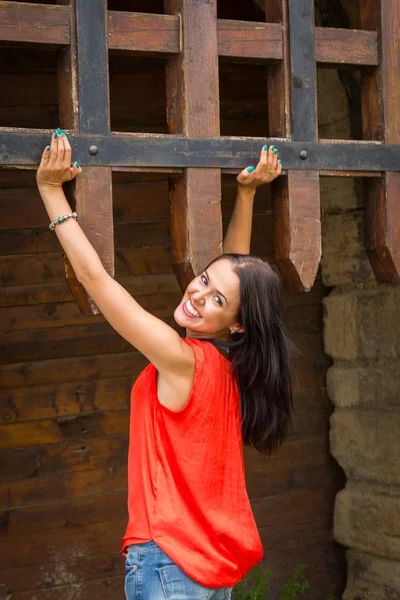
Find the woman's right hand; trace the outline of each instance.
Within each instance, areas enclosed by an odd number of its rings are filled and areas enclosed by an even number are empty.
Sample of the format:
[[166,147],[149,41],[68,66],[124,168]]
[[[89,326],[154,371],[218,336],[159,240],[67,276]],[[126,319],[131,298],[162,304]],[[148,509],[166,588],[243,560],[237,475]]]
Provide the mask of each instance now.
[[261,151],[260,160],[256,167],[252,166],[246,168],[240,172],[237,178],[238,185],[240,185],[254,190],[261,185],[271,182],[281,174],[282,168],[282,162],[278,158],[278,150],[273,144],[269,149],[268,146],[264,146]]
[[73,179],[83,171],[77,161],[71,167],[71,147],[67,137],[61,129],[58,129],[52,136],[50,146],[47,146],[42,155],[41,163],[37,172],[37,183],[39,187],[48,187],[46,188],[61,187],[63,183]]

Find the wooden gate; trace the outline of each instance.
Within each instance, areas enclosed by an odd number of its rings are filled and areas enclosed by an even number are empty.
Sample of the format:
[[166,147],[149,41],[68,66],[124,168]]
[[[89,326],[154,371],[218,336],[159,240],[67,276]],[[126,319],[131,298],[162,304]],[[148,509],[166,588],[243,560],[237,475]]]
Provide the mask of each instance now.
[[[400,278],[400,205],[398,198],[400,187],[400,117],[399,98],[400,61],[396,47],[400,21],[399,0],[360,0],[360,31],[315,27],[313,0],[265,0],[266,23],[217,19],[217,0],[164,0],[165,15],[108,11],[105,0],[59,0],[57,5],[28,4],[6,0],[0,3],[0,42],[7,43],[43,44],[62,48],[58,65],[60,127],[69,132],[74,155],[85,169],[72,190],[80,222],[109,272],[113,275],[112,170],[169,172],[170,176],[171,236],[173,267],[182,287],[213,257],[221,251],[220,178],[221,172],[235,172],[256,161],[262,143],[277,143],[285,169],[284,176],[273,184],[273,209],[276,260],[290,291],[309,290],[313,285],[321,255],[319,175],[359,176],[364,178],[366,206],[365,216],[366,250],[379,282],[398,283]],[[110,130],[108,71],[108,50],[168,56],[166,83],[169,135],[117,133]],[[269,66],[268,76],[269,134],[266,138],[220,137],[218,67],[218,57],[250,61],[265,61]],[[356,66],[363,69],[362,102],[363,141],[318,140],[316,63]],[[50,131],[0,128],[0,166],[33,168],[49,138]],[[66,264],[67,280],[82,311],[97,312],[77,281],[70,265]]]

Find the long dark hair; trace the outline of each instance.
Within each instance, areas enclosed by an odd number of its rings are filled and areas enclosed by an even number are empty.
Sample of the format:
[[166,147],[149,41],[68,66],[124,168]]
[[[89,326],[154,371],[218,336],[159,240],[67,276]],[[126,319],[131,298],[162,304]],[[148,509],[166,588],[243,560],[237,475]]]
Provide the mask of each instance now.
[[224,254],[214,259],[210,264],[225,258],[231,262],[240,282],[240,304],[237,319],[244,331],[233,335],[229,346],[233,356],[232,367],[239,387],[242,417],[242,432],[244,445],[256,448],[260,452],[268,454],[279,447],[286,437],[290,426],[293,403],[291,358],[293,346],[286,332],[282,317],[283,309],[283,293],[280,279],[267,262],[253,255]]

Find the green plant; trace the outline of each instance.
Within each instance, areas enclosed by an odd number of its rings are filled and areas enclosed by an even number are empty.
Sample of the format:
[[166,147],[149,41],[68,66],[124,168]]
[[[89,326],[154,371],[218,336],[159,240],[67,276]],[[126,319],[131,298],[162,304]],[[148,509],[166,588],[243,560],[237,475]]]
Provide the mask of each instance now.
[[300,593],[302,598],[305,591],[309,589],[310,587],[309,583],[304,574],[307,567],[305,564],[301,564],[296,567],[292,576],[288,583],[284,584],[281,589],[282,597],[281,595],[281,600],[296,600]]
[[[257,566],[252,571],[250,577],[247,577],[236,585],[233,592],[233,600],[273,600],[270,594],[270,582],[272,574],[271,570],[265,567]],[[299,564],[294,570],[290,580],[285,584],[281,588],[279,600],[300,600],[305,597],[305,592],[311,588],[305,574],[307,565],[303,564]],[[335,600],[334,596],[330,596],[325,600]]]

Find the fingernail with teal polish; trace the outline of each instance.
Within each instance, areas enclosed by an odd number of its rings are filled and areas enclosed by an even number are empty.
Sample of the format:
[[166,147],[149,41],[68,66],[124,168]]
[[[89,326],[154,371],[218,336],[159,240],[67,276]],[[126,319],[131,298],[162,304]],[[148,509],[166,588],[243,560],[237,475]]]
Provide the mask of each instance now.
[[55,132],[53,137],[55,138],[53,139],[57,139],[58,135],[57,132]]
[[66,134],[62,131],[61,133],[62,137],[66,137]]
[[249,166],[247,169],[247,170],[249,173],[255,170],[255,167],[253,166]]
[[266,151],[268,150],[268,146],[266,145],[265,144],[263,148],[265,152]]
[[47,146],[46,149],[48,151],[50,151],[50,146]]
[[80,166],[79,162],[75,161],[77,162],[75,163],[77,168],[80,168]]
[[62,134],[62,130],[59,128],[58,127],[56,131],[60,136]]
[[280,158],[278,162],[282,165],[282,161]]
[[275,155],[276,154],[280,153],[279,152],[277,148],[274,150]]
[[274,151],[275,149],[275,145],[272,145],[271,147],[271,151]]

